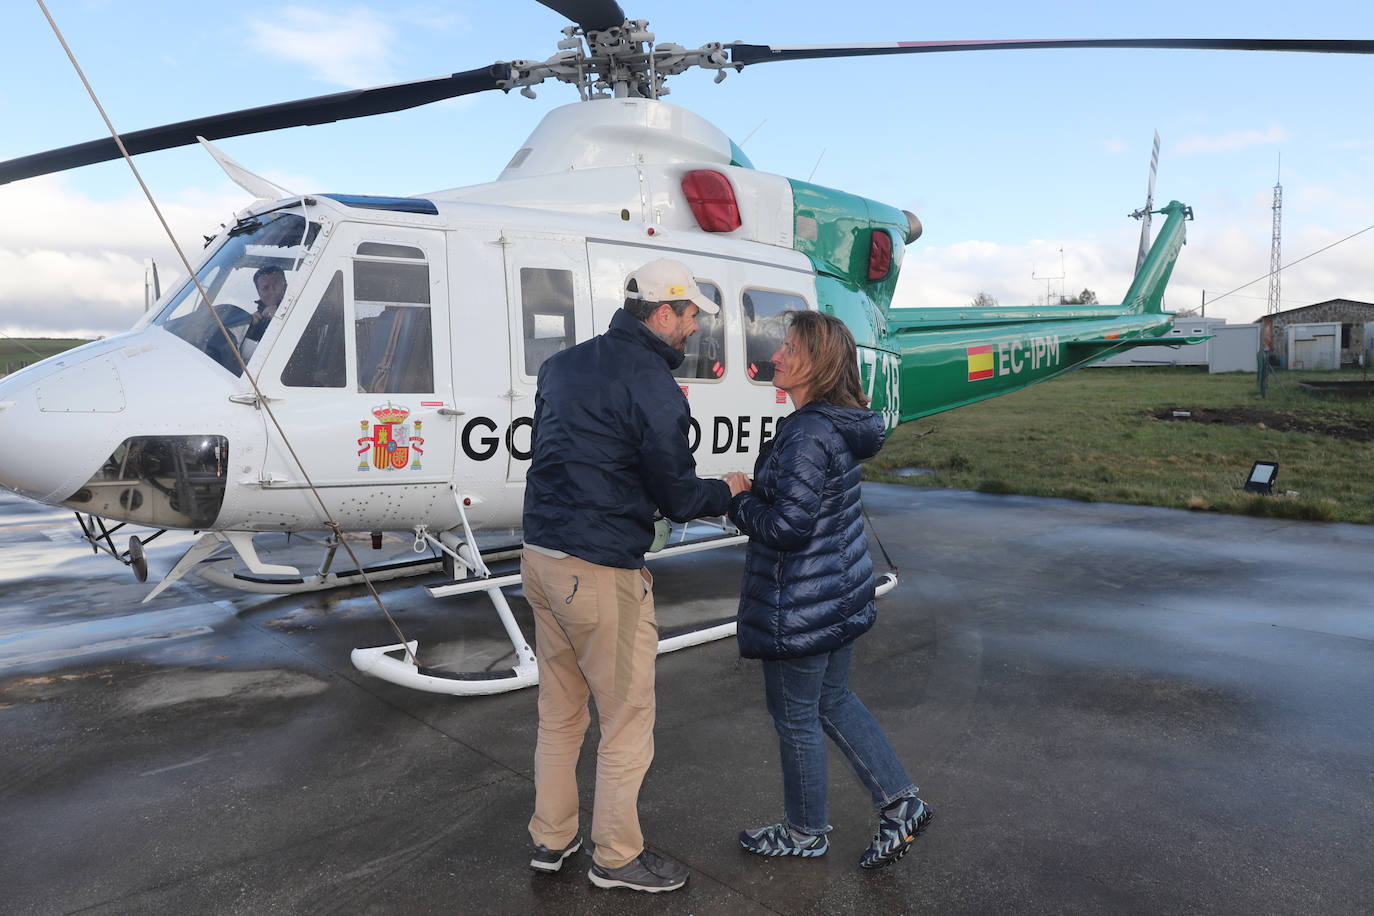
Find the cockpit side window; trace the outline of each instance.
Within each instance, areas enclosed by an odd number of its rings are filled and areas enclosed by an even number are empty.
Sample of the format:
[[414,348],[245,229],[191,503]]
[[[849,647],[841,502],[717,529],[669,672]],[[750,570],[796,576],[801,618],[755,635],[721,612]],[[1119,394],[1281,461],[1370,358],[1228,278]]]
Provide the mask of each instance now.
[[358,391],[377,393],[421,393],[434,391],[433,349],[429,267],[422,250],[409,246],[370,242],[360,244],[353,266],[355,340],[358,371]]
[[300,339],[288,360],[281,376],[282,384],[290,387],[342,388],[346,386],[346,339],[347,329],[344,310],[344,273],[339,269],[334,274],[327,288]]
[[[245,362],[275,317],[285,292],[292,290],[298,267],[318,238],[320,226],[296,212],[279,211],[239,223],[197,272],[200,288],[189,279],[150,322],[179,337],[237,376],[242,374],[241,354]],[[203,287],[209,303],[200,295]]]

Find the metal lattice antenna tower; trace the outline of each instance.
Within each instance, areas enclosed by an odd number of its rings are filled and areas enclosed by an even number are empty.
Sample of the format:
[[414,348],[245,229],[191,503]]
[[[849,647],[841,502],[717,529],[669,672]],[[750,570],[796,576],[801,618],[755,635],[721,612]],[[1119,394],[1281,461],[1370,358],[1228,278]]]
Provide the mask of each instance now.
[[1273,213],[1272,237],[1267,314],[1274,314],[1280,311],[1280,303],[1281,235],[1282,186],[1276,174],[1272,209]]
[[[1062,244],[1059,250],[1061,262],[1060,274],[1052,276],[1037,274],[1033,268],[1032,278],[1036,280],[1044,280],[1046,284],[1045,304],[1061,304],[1065,297],[1063,281],[1066,275],[1064,267],[1064,254]],[[1059,280],[1059,294],[1056,298],[1053,293],[1052,284],[1055,280]]]

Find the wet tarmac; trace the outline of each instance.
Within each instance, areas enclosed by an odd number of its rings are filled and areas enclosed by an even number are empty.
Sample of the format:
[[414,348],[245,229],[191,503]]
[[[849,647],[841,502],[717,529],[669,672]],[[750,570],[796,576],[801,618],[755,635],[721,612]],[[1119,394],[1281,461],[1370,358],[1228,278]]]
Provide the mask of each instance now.
[[[938,816],[905,859],[876,874],[856,868],[874,825],[867,797],[839,754],[831,752],[831,850],[823,859],[757,859],[736,845],[737,830],[781,818],[777,753],[757,664],[739,660],[732,640],[683,650],[659,659],[657,753],[639,807],[649,845],[693,869],[685,890],[655,897],[591,887],[580,853],[560,875],[538,876],[527,870],[535,691],[466,699],[415,692],[358,674],[348,651],[396,639],[364,590],[289,597],[243,595],[190,577],[149,603],[128,570],[76,540],[73,516],[0,495],[0,911],[16,914],[515,913],[1369,913],[1374,905],[1374,529],[867,484],[871,521],[903,576],[880,605],[879,625],[859,642],[852,684],[876,715]],[[413,581],[382,585],[383,599],[426,663],[468,668],[510,665],[512,648],[484,597],[433,599]],[[656,587],[663,626],[731,613],[743,560],[741,547],[658,562]],[[190,545],[187,535],[166,535],[148,548],[154,580]],[[589,815],[594,725],[582,770],[584,817]],[[314,549],[300,537],[263,550],[272,557]],[[529,612],[517,590],[507,590],[518,622],[532,636]]]

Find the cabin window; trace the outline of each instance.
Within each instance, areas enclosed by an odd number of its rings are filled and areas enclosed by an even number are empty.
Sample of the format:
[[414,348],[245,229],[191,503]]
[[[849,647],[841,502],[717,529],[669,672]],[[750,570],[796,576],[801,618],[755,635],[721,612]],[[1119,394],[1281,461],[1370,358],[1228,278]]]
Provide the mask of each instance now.
[[[678,379],[702,379],[713,380],[722,378],[725,372],[724,323],[722,314],[710,315],[703,312],[697,315],[699,330],[689,338],[686,345],[684,362],[672,373]],[[724,303],[720,288],[709,282],[697,279],[699,290],[719,306]]]
[[419,393],[434,391],[433,351],[429,269],[419,248],[363,242],[353,263],[354,323],[359,391],[373,393]]
[[520,268],[524,358],[524,373],[528,376],[536,376],[542,363],[553,354],[572,346],[576,340],[573,274],[570,270],[538,268]]
[[344,388],[346,384],[346,324],[344,312],[344,275],[342,271],[336,271],[282,373],[281,382],[286,386],[316,388]]
[[786,333],[786,312],[807,309],[806,302],[798,295],[767,290],[750,289],[745,291],[742,298],[743,322],[747,374],[752,381],[759,384],[771,384],[774,374],[772,356],[781,345]]

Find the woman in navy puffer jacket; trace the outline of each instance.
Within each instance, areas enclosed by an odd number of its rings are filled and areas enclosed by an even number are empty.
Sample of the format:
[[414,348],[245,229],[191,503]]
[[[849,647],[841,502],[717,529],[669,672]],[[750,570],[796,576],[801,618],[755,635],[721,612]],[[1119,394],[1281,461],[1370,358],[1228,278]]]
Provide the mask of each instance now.
[[733,498],[728,515],[750,537],[738,617],[738,639],[742,656],[762,659],[767,706],[779,735],[786,819],[775,825],[742,831],[739,842],[748,850],[765,855],[819,856],[828,850],[826,735],[837,743],[871,794],[879,814],[878,830],[859,865],[877,869],[901,857],[932,816],[874,718],[846,685],[854,640],[873,626],[876,617],[874,572],[860,508],[861,460],[874,456],[885,439],[883,419],[869,409],[860,383],[855,342],[841,320],[815,312],[791,312],[786,340],[774,356],[774,386],[789,393],[796,410],[779,425],[777,436],[761,450],[751,487]]

